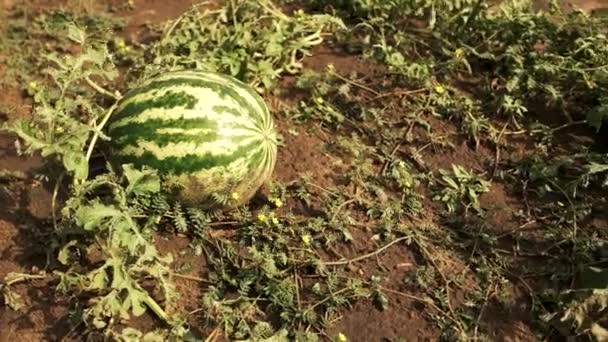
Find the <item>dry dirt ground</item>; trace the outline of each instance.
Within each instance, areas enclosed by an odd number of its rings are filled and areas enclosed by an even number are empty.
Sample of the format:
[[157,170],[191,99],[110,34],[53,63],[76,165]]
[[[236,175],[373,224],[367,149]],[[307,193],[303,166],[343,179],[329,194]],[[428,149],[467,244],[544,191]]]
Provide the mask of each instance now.
[[[44,267],[45,257],[34,253],[36,240],[44,237],[42,232],[49,225],[50,209],[50,194],[38,181],[28,179],[8,187],[6,191],[0,191],[0,280],[9,272],[29,272],[33,269]],[[330,329],[330,333],[343,332],[353,341],[378,341],[400,337],[407,341],[432,341],[439,337],[435,326],[425,318],[421,308],[414,302],[397,294],[389,294],[391,302],[389,310],[383,311],[366,302],[359,302]],[[28,310],[24,313],[16,313],[4,307],[0,308],[0,341],[50,341],[77,340],[67,319],[69,312],[65,298],[56,298],[47,284],[35,282],[15,288],[27,300]],[[299,135],[284,134],[288,148],[280,150],[278,164],[274,177],[282,181],[291,181],[303,173],[312,173],[319,184],[331,184],[334,166],[321,147],[330,138],[311,126],[299,128]],[[530,326],[532,318],[527,306],[527,290],[522,286],[514,286],[512,307],[489,306],[483,320],[495,333],[494,338],[498,341],[535,341]],[[122,13],[129,22],[125,36],[134,38],[143,33],[146,22],[157,22],[176,17],[188,9],[192,2],[187,0],[135,0],[134,11]],[[490,226],[506,232],[520,226],[514,214],[525,205],[507,184],[497,183],[493,190],[482,197],[482,207],[496,212]],[[378,258],[360,263],[357,272],[371,275],[381,263],[390,270],[390,282],[397,286],[416,263],[416,258],[407,247],[390,249]],[[449,168],[453,161],[476,170],[484,170],[485,160],[494,160],[494,150],[473,151],[464,141],[460,143],[456,139],[456,150],[448,155],[434,154],[431,150],[423,156],[431,168]],[[321,69],[331,62],[343,74],[353,71],[365,73],[369,67],[356,58],[320,47],[306,62],[306,68]],[[14,170],[27,172],[41,163],[36,159],[21,159],[14,151],[14,138],[4,135],[0,139],[0,169]],[[19,117],[28,117],[30,108],[18,89],[6,88],[0,90],[0,107],[16,108]],[[182,305],[188,309],[194,308],[193,301],[201,294],[197,283],[179,280],[179,290],[185,299]],[[358,255],[372,250],[367,232],[355,233],[355,242],[345,254]],[[78,3],[90,4],[95,2],[77,1],[40,0],[27,2],[35,9],[52,8]],[[188,244],[185,239],[176,238],[172,240],[158,239],[162,251],[178,251]],[[581,0],[574,3],[586,10],[608,6],[608,0]],[[458,128],[435,119],[435,130],[451,133],[457,138]],[[204,277],[205,261],[191,257],[188,261],[199,271],[199,276]],[[526,142],[522,141],[509,152],[516,156],[525,154]],[[1,0],[0,5],[5,9],[15,4],[18,0]],[[458,272],[459,264],[443,265],[448,272]],[[288,129],[284,123],[278,122],[282,134]],[[143,319],[141,325],[152,325],[151,321]],[[430,217],[434,204],[428,203]],[[95,6],[89,6],[86,10],[95,11]],[[5,115],[0,120],[13,120]],[[0,77],[4,68],[0,64]]]

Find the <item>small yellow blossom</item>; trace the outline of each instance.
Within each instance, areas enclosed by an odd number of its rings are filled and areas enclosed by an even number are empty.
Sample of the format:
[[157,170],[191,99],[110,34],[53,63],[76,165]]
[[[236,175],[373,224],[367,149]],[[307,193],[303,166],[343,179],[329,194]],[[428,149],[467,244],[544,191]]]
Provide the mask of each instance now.
[[126,44],[124,40],[120,38],[119,38],[116,40],[116,44],[119,49],[124,49],[126,46]]
[[342,333],[339,333],[337,339],[338,342],[347,342],[348,340],[346,336]]
[[454,52],[454,54],[455,58],[459,59],[463,57],[464,55],[464,49],[462,48],[457,48]]
[[231,198],[234,200],[239,200],[240,196],[238,192],[234,192],[231,194]]
[[276,217],[272,217],[271,222],[272,220],[272,223],[276,225],[279,224],[279,219]]
[[443,94],[445,92],[445,88],[443,87],[444,86],[438,85],[434,87],[435,92],[437,92],[439,94]]
[[27,90],[29,93],[33,93],[34,92],[38,89],[38,85],[37,82],[33,81],[30,81],[27,85]]
[[324,103],[324,99],[322,97],[318,97],[314,100],[319,104],[323,104]]
[[275,198],[273,201],[274,205],[277,207],[281,207],[283,204],[282,200],[279,198]]
[[260,222],[266,222],[267,218],[265,214],[259,214],[257,217]]
[[308,234],[302,236],[302,240],[306,245],[310,245],[311,239],[312,239],[310,235]]
[[55,131],[58,133],[62,133],[64,132],[64,128],[60,126],[59,126],[55,128]]
[[296,15],[299,16],[303,16],[304,14],[304,13],[303,9],[299,9],[296,11]]

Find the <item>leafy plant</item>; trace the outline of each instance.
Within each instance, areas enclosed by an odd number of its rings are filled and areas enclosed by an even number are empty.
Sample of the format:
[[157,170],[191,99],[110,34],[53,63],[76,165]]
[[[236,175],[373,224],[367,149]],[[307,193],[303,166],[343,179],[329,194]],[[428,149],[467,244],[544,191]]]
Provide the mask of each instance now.
[[[72,24],[67,31],[72,41],[82,47],[82,52],[74,56],[53,54],[47,56],[49,67],[44,70],[54,88],[43,84],[29,85],[34,102],[33,119],[21,119],[4,128],[20,137],[22,152],[27,155],[39,153],[49,161],[57,161],[71,178],[70,197],[64,204],[54,232],[53,254],[59,264],[55,274],[60,280],[57,290],[67,292],[91,292],[97,295],[83,311],[83,319],[95,329],[103,329],[106,334],[113,334],[113,323],[128,319],[130,315],[140,316],[149,308],[167,323],[174,324],[173,320],[150,295],[143,285],[144,279],[150,277],[156,280],[168,304],[172,303],[176,295],[169,268],[172,258],[159,255],[148,230],[144,230],[135,218],[136,210],[132,204],[136,198],[160,192],[160,181],[153,171],[137,171],[127,166],[123,169],[127,184],[109,167],[108,173],[90,178],[89,164],[98,137],[105,138],[101,130],[114,107],[107,108],[83,96],[98,93],[113,100],[117,96],[99,86],[91,78],[109,81],[117,75],[106,49],[93,39],[89,40],[86,30]],[[175,326],[180,337],[184,334],[178,321]],[[94,260],[97,252],[101,254],[101,260]],[[58,187],[64,178],[59,176]]]
[[470,207],[477,211],[481,210],[479,203],[479,195],[490,191],[491,183],[482,178],[478,175],[472,173],[465,170],[462,166],[453,164],[451,172],[443,169],[438,170],[441,176],[439,181],[444,187],[436,193],[433,199],[444,203],[450,213],[464,208],[466,210]]
[[608,295],[606,292],[606,270],[601,268],[593,267],[588,267],[581,271],[579,285],[576,289],[563,291],[555,298],[560,302],[562,309],[557,312],[547,313],[542,316],[542,320],[556,329],[564,336],[576,336],[580,338],[589,336],[599,341],[606,339],[608,335],[608,330],[605,326],[606,310],[608,307]]
[[[79,291],[89,291],[99,294],[84,311],[83,318],[97,329],[112,328],[110,322],[120,319],[128,319],[130,315],[141,316],[148,308],[167,323],[172,323],[175,318],[168,315],[144,288],[143,281],[149,277],[155,280],[162,293],[167,304],[171,306],[177,296],[171,275],[170,266],[173,259],[171,255],[161,256],[155,246],[149,230],[144,230],[134,218],[136,211],[128,203],[136,202],[137,197],[150,195],[160,191],[160,180],[153,171],[137,171],[126,164],[124,173],[128,184],[125,188],[113,172],[78,185],[74,189],[74,195],[62,208],[64,229],[57,232],[57,239],[68,241],[58,252],[58,262],[69,267],[67,271],[56,272],[61,279],[57,289],[64,292]],[[82,267],[78,262],[84,258],[90,260],[95,253],[87,244],[95,244],[102,261],[92,269],[82,274]],[[98,198],[86,200],[86,195],[96,193],[104,188],[110,191],[112,195],[102,199]]]
[[88,43],[94,43],[99,47],[109,40],[115,33],[115,31],[125,26],[125,21],[115,16],[103,15],[101,13],[91,14],[56,9],[41,13],[29,11],[25,4],[16,4],[11,10],[7,10],[0,14],[3,20],[0,29],[3,39],[0,43],[1,59],[7,67],[3,71],[2,84],[22,87],[33,91],[30,86],[25,86],[31,81],[36,82],[31,76],[39,76],[39,70],[43,69],[48,67],[49,60],[41,57],[51,55],[56,56],[68,54],[73,46],[82,44],[82,31],[86,26]]
[[218,9],[202,9],[195,7],[171,23],[163,30],[161,39],[148,49],[149,56],[138,65],[145,66],[141,77],[146,77],[161,71],[172,70],[178,68],[192,68],[213,70],[231,75],[249,83],[260,90],[272,88],[281,75],[298,73],[302,68],[301,60],[310,54],[311,48],[322,43],[325,31],[331,31],[345,25],[338,19],[328,15],[312,15],[299,11],[293,16],[285,15],[273,2],[266,0],[258,1],[230,0]]
[[602,121],[605,103],[604,89],[608,88],[606,74],[608,70],[605,62],[608,57],[606,30],[599,19],[580,11],[575,11],[569,14],[562,13],[558,4],[554,2],[549,13],[539,14],[532,12],[527,1],[506,1],[494,12],[481,12],[474,32],[461,42],[471,57],[490,64],[492,72],[488,74],[488,80],[493,80],[491,95],[505,112],[519,120],[526,111],[512,108],[516,105],[528,107],[539,101],[548,104],[548,110],[555,108],[559,110],[570,120],[590,118],[589,122],[598,129]]

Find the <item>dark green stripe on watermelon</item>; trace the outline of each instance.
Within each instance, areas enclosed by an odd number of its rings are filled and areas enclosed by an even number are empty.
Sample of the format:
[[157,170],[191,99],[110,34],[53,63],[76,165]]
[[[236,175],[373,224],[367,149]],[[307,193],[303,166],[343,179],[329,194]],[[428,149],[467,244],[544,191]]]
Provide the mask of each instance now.
[[177,107],[182,107],[186,109],[193,109],[198,102],[197,98],[185,92],[172,92],[170,91],[157,97],[153,97],[148,100],[137,102],[129,102],[120,110],[115,113],[111,119],[113,123],[124,118],[136,116],[140,114],[148,109],[155,108],[171,109]]
[[[224,106],[215,106],[211,109],[216,113],[220,113],[218,114],[227,113],[236,116],[242,116],[242,113],[236,109],[230,107]],[[254,132],[259,133],[264,131],[264,127],[260,126],[259,122],[255,121],[253,126],[257,128],[257,129],[247,126],[243,124],[239,124],[235,123],[230,125],[231,128],[235,128],[247,130]]]
[[[121,148],[130,145],[137,145],[137,141],[141,139],[152,140],[162,148],[170,143],[188,142],[201,143],[211,142],[218,139],[217,130],[217,122],[204,118],[197,118],[195,119],[177,119],[171,120],[151,119],[141,123],[137,122],[133,122],[116,128],[110,127],[109,132],[113,139],[115,148]],[[210,129],[210,132],[196,135],[192,135],[176,133],[159,133],[158,130],[163,129],[170,129],[172,128],[189,130],[192,129]]]
[[251,156],[247,165],[249,169],[253,169],[260,168],[261,165],[265,165],[261,163],[264,162],[265,164],[266,155],[268,154],[266,154],[264,149],[259,149],[259,150],[255,152],[253,156]]
[[243,91],[248,93],[252,98],[254,98],[259,107],[264,109],[264,114],[269,116],[271,114],[267,111],[267,107],[266,105],[261,98],[259,94],[258,94],[251,88],[234,77],[230,76],[226,77],[234,81],[234,85]]
[[[245,109],[252,116],[257,127],[264,127],[265,120],[263,115],[253,108],[251,104],[236,91],[232,87],[232,85],[224,85],[209,81],[202,80],[194,78],[179,77],[169,79],[153,81],[146,85],[128,92],[124,97],[127,102],[131,97],[156,90],[176,86],[185,86],[195,88],[208,88],[217,93],[223,99],[233,100],[237,102],[238,106]],[[161,98],[129,103],[121,110],[115,113],[112,119],[114,121],[131,116],[138,115],[146,109],[158,107],[167,108],[171,108],[181,105],[179,104],[173,105],[172,102],[165,104],[163,102],[168,100],[162,100]],[[191,98],[196,102],[190,107],[185,107],[191,110],[198,101],[195,97],[184,92],[177,93],[182,94]],[[265,108],[257,97],[256,98],[261,108]],[[250,92],[247,88],[240,87],[238,88]],[[130,109],[133,106],[141,110]]]
[[144,152],[141,156],[129,155],[120,155],[121,163],[133,163],[135,167],[148,166],[155,169],[161,173],[177,175],[188,174],[215,167],[226,167],[235,161],[242,158],[246,158],[251,151],[259,147],[260,143],[258,140],[254,142],[240,147],[235,152],[228,154],[215,155],[209,154],[203,155],[189,154],[183,157],[176,157],[170,156],[163,159],[158,159],[155,155],[148,151]]
[[225,106],[219,105],[217,105],[212,107],[212,110],[217,113],[227,113],[238,117],[242,117],[243,115],[242,116],[243,113],[239,111],[239,110],[232,107]]

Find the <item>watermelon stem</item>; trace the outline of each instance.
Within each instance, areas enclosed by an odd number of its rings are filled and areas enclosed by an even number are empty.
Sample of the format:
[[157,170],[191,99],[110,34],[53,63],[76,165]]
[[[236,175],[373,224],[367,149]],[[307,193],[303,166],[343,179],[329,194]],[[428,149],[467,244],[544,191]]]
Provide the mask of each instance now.
[[121,97],[120,93],[117,90],[115,94],[103,88],[97,84],[88,77],[86,77],[85,80],[93,89],[102,94],[112,98],[118,101]]
[[169,317],[159,304],[152,298],[148,295],[146,295],[143,301],[158,317],[167,323],[171,322],[170,321]]
[[119,101],[120,98],[118,98],[115,103],[111,106],[104,118],[102,120],[99,125],[96,125],[94,134],[89,145],[88,150],[86,156],[87,163],[90,159],[94,148],[98,138],[102,130],[109,120],[113,112],[114,112],[118,105]]

